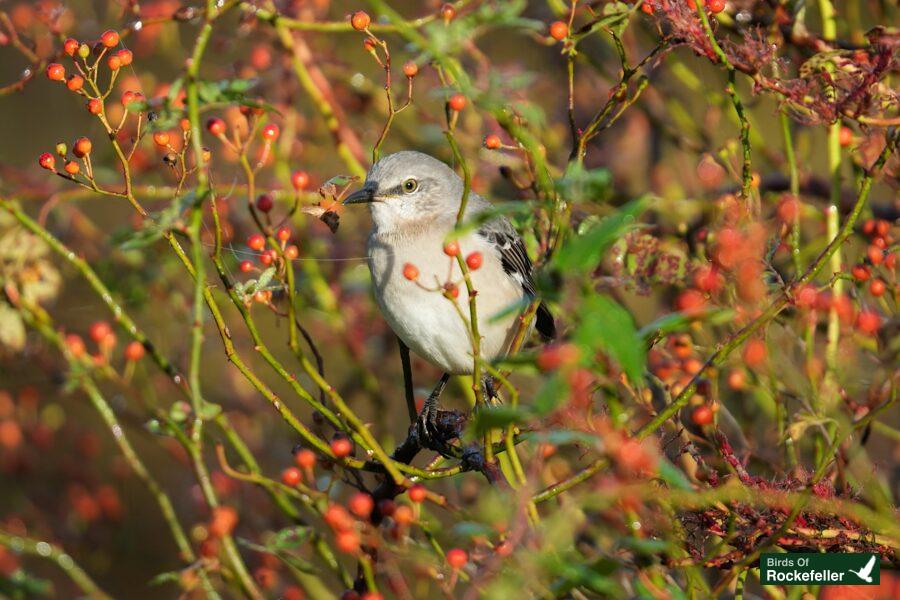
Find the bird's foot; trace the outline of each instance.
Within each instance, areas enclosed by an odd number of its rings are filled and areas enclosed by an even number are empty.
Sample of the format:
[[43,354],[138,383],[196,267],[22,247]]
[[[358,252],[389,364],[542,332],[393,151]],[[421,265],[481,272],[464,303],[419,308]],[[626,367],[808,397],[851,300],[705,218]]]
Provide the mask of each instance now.
[[425,448],[435,451],[446,457],[451,457],[453,453],[450,441],[459,438],[465,418],[461,412],[453,410],[445,410],[434,404],[426,402],[417,418],[416,425],[416,431],[419,443]]

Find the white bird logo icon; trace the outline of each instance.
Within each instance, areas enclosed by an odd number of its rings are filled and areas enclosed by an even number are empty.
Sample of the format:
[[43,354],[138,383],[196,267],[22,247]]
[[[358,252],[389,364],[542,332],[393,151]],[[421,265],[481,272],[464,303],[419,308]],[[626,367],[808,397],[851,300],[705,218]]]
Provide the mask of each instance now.
[[876,556],[872,555],[864,567],[858,571],[852,569],[848,569],[849,572],[853,573],[866,582],[871,584],[872,580],[871,573],[875,565]]

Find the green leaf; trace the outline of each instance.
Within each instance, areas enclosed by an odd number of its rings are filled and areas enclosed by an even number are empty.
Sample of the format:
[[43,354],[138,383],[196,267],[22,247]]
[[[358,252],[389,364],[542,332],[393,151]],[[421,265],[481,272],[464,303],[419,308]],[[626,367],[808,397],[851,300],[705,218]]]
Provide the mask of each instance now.
[[557,180],[556,185],[560,194],[570,201],[575,202],[589,201],[600,202],[608,198],[612,191],[612,175],[608,169],[602,168],[588,170],[579,162],[571,162],[562,178]]
[[491,429],[500,428],[504,428],[513,423],[521,423],[526,419],[528,415],[527,411],[522,408],[518,408],[507,405],[486,407],[476,412],[471,425],[476,435],[481,435]]
[[575,341],[584,348],[586,357],[592,355],[598,348],[602,349],[616,360],[634,384],[642,380],[646,361],[645,343],[637,331],[632,317],[626,309],[606,295],[598,295],[589,298],[582,306],[580,312],[580,324],[574,335]]
[[642,197],[627,204],[618,211],[590,228],[583,234],[572,239],[563,245],[555,257],[553,263],[557,269],[582,273],[595,267],[600,261],[605,252],[609,249],[616,240],[629,230],[635,227],[637,217],[645,209],[648,202],[646,198]]
[[534,409],[541,415],[545,415],[551,412],[563,402],[568,396],[569,388],[563,379],[557,375],[547,380],[541,388],[534,400]]
[[269,267],[261,274],[255,288],[256,290],[260,290],[265,289],[267,285],[271,282],[276,273],[276,267]]

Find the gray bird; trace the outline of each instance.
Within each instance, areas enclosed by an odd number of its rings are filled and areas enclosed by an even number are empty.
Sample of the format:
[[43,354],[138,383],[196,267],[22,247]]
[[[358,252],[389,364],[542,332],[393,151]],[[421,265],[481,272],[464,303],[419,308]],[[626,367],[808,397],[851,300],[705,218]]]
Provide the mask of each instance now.
[[[461,282],[462,275],[456,260],[445,254],[443,248],[448,236],[455,227],[464,187],[462,179],[446,164],[421,152],[404,151],[386,156],[372,166],[362,188],[347,197],[343,204],[368,203],[373,224],[367,247],[376,300],[386,320],[403,343],[421,357],[444,371],[444,376],[421,410],[417,422],[420,438],[438,445],[434,420],[437,414],[437,400],[450,374],[472,374],[473,358],[468,302],[464,287],[456,300],[459,310],[438,290],[446,281]],[[520,237],[506,217],[495,216],[457,239],[463,255],[479,252],[483,255],[483,264],[471,273],[476,299],[482,358],[489,361],[505,356],[517,329],[519,313],[508,309],[536,296],[532,273],[533,267]],[[555,337],[554,320],[546,305],[540,304],[534,325],[543,337]],[[490,202],[470,191],[464,217],[467,222],[491,208]],[[409,281],[403,273],[406,264],[414,265],[420,271],[417,281]]]

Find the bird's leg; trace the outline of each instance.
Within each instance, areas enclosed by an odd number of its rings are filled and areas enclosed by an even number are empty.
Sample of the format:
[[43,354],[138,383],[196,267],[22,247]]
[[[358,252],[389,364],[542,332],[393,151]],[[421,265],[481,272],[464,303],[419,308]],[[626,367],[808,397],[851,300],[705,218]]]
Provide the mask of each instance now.
[[444,454],[447,447],[446,437],[443,433],[438,420],[441,411],[438,404],[439,398],[450,376],[448,373],[444,373],[437,385],[424,403],[422,408],[417,417],[417,432],[422,446]]
[[411,422],[415,422],[417,415],[415,404],[409,348],[406,345],[398,336],[397,341],[399,346],[404,382],[404,392],[409,415]]

